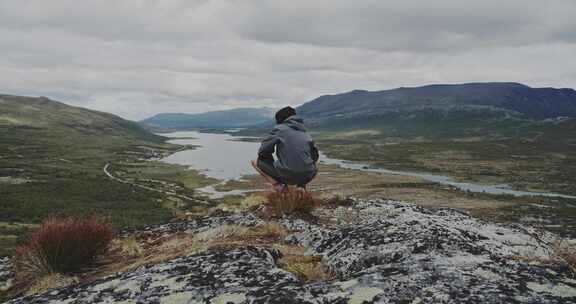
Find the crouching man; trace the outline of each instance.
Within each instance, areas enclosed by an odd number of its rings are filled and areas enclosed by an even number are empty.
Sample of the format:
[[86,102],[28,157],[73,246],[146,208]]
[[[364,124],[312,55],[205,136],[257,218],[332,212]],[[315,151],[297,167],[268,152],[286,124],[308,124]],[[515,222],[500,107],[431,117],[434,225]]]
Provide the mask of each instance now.
[[[275,114],[276,125],[272,130],[262,141],[258,154],[258,159],[251,162],[254,168],[271,183],[276,191],[283,191],[287,185],[296,185],[301,188],[305,188],[308,183],[317,175],[317,163],[319,156],[318,151],[310,135],[307,133],[302,119],[297,116],[295,110],[291,107],[284,107]],[[273,157],[274,151],[276,154],[276,161]]]

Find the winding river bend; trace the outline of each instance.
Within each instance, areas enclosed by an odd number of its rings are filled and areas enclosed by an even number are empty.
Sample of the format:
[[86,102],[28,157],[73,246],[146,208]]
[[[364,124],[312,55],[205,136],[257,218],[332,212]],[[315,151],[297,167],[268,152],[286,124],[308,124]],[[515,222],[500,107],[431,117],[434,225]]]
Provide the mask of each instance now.
[[[185,165],[200,171],[207,176],[226,181],[240,178],[245,175],[249,175],[255,173],[249,162],[250,160],[255,158],[259,146],[258,142],[239,141],[237,137],[226,134],[204,133],[192,131],[176,132],[161,135],[174,138],[168,142],[178,144],[195,145],[200,147],[194,149],[177,152],[161,160],[167,163]],[[495,194],[505,194],[517,196],[543,196],[576,199],[576,196],[545,192],[533,192],[514,190],[505,184],[493,185],[486,185],[462,182],[458,182],[447,176],[374,168],[366,164],[347,161],[328,157],[320,152],[320,162],[337,165],[343,168],[373,172],[418,177],[431,182],[452,186],[464,191]],[[203,190],[215,196],[219,195],[209,187]],[[240,192],[226,194],[236,194]]]

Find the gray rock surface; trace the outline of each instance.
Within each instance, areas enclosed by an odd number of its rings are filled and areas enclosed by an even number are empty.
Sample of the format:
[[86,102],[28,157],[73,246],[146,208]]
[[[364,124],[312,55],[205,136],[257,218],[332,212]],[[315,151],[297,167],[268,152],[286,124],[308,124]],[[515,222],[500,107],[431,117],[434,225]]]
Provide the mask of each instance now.
[[11,285],[13,278],[13,274],[11,271],[11,264],[9,258],[5,257],[4,258],[0,257],[0,292],[3,291],[7,290]]
[[[178,258],[161,264],[143,266],[135,270],[110,276],[91,283],[53,290],[41,295],[14,299],[10,303],[245,303],[546,303],[576,303],[576,280],[570,278],[567,269],[560,266],[554,268],[513,258],[514,256],[547,257],[550,253],[549,243],[554,239],[553,235],[536,231],[519,225],[505,226],[482,222],[456,210],[446,209],[425,209],[409,204],[382,200],[358,201],[352,206],[318,210],[321,225],[297,219],[284,218],[279,222],[293,232],[285,240],[291,243],[306,246],[310,254],[322,255],[333,271],[337,273],[337,278],[326,282],[302,283],[292,274],[275,266],[280,253],[271,249],[249,247],[211,249],[202,253]],[[246,214],[223,214],[204,219],[149,227],[148,231],[171,233],[179,231],[195,233],[224,224],[259,225],[263,221],[253,215]]]

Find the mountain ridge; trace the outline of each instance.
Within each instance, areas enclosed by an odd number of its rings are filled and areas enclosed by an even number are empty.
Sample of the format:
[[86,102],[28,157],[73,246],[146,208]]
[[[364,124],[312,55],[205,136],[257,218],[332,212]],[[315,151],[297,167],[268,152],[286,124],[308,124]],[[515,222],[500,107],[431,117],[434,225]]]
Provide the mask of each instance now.
[[417,87],[402,87],[394,89],[375,91],[355,90],[343,93],[331,95],[324,95],[305,103],[298,108],[300,114],[305,117],[322,116],[328,116],[345,113],[357,113],[369,109],[378,113],[389,113],[395,111],[409,111],[412,106],[425,108],[433,106],[440,107],[459,106],[464,108],[468,106],[485,106],[515,113],[519,117],[539,120],[561,116],[576,117],[576,91],[568,88],[557,89],[553,88],[532,88],[523,84],[511,82],[488,82],[484,83],[446,84],[436,84]]
[[[388,137],[408,139],[417,138],[443,139],[476,136],[489,136],[493,138],[508,138],[515,134],[524,138],[533,138],[542,128],[547,129],[552,121],[562,118],[576,119],[576,91],[569,88],[532,88],[524,84],[513,82],[474,82],[461,84],[436,84],[414,87],[401,87],[393,89],[376,91],[354,90],[342,93],[319,96],[297,107],[297,112],[311,129],[320,132],[347,132],[357,129],[368,129]],[[261,135],[276,123],[272,120],[266,122],[252,125],[236,134],[243,135]]]

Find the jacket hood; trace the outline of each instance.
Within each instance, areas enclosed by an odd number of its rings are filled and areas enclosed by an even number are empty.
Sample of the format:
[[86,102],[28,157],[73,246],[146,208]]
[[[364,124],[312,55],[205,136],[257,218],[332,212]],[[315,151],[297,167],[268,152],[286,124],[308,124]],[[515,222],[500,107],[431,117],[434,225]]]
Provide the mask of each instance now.
[[288,117],[282,124],[286,125],[291,128],[295,130],[301,131],[305,132],[306,130],[303,119],[297,116],[298,115],[295,115]]

